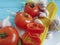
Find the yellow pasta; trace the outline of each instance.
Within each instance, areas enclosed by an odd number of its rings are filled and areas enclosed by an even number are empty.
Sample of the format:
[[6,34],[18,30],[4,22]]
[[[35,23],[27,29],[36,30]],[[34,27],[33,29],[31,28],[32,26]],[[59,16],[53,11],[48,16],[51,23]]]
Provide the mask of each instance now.
[[56,2],[51,1],[53,2],[50,2],[47,6],[47,10],[49,11],[49,15],[48,19],[46,18],[39,19],[42,20],[43,24],[44,22],[45,29],[43,34],[41,34],[40,38],[42,42],[41,43],[40,45],[43,45],[43,43],[46,38],[49,28],[50,21],[53,20],[56,14],[58,8],[57,7],[55,3]]

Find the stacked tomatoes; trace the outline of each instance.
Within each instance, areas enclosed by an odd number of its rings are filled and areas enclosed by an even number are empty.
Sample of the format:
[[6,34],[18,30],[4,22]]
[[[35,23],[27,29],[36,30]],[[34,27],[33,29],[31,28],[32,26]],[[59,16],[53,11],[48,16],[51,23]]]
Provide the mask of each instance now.
[[[36,16],[39,16],[40,15],[40,11],[41,11],[39,8],[38,4],[36,4],[32,2],[33,3],[26,3],[25,7],[24,8],[24,12],[17,12],[14,20],[16,27],[23,30],[24,31],[26,32],[22,35],[22,45],[40,45],[41,43],[40,35],[44,32],[44,28],[45,29],[43,24],[37,22],[37,24],[35,20],[34,22]],[[19,37],[19,33],[18,35],[17,29],[11,26],[7,26],[2,28],[0,26],[0,45],[18,45]],[[4,22],[4,24],[5,24],[5,23]]]
[[42,32],[43,34],[44,30],[44,26],[42,24],[34,22],[34,17],[38,16],[40,11],[38,5],[34,3],[26,3],[25,7],[24,8],[24,12],[17,12],[15,18],[14,22],[15,22],[17,28],[18,26],[18,28],[23,30],[23,28],[25,32],[22,37],[22,45],[40,45],[41,43],[40,36]]

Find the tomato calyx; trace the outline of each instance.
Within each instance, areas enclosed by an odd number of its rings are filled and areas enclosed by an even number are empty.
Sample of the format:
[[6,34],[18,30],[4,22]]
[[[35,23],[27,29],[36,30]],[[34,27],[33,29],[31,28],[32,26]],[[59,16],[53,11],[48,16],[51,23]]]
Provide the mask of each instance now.
[[34,8],[34,4],[32,2],[30,5],[31,8]]
[[27,18],[29,17],[27,14],[23,15]]
[[26,3],[26,5],[29,4],[31,8],[34,8],[35,6],[33,2],[28,2],[30,3]]
[[7,34],[6,33],[2,33],[1,35],[0,33],[0,38],[6,38],[7,36]]

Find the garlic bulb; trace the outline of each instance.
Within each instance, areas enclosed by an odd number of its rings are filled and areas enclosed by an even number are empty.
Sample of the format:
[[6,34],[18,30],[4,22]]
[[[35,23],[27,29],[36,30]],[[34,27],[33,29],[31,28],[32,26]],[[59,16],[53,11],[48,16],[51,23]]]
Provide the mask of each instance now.
[[52,39],[53,37],[53,32],[51,30],[50,32],[48,32],[46,40],[47,39]]
[[43,24],[41,20],[37,19],[35,19],[34,22],[36,23]]
[[60,30],[60,20],[56,19],[54,19],[51,23],[49,27],[49,30],[57,31]]
[[9,19],[10,19],[9,15],[7,18],[2,21],[2,27],[11,26],[11,23]]
[[47,17],[46,13],[42,12],[41,11],[39,17]]

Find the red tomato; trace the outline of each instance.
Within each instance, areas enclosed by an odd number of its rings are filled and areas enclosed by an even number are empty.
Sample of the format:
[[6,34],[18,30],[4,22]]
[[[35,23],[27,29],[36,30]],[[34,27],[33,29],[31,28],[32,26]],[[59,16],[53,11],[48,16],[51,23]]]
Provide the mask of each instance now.
[[37,4],[31,3],[27,3],[25,6],[24,11],[29,14],[33,17],[37,16],[38,14],[39,16],[39,9]]
[[28,24],[27,25],[27,31],[33,34],[36,33],[36,34],[40,34],[44,32],[44,26],[41,24],[34,23],[30,23]]
[[8,26],[10,27],[5,27],[1,29],[0,30],[0,45],[17,45],[19,38],[18,32],[17,32],[15,28]]
[[40,45],[41,41],[39,37],[35,36],[35,37],[30,35],[30,33],[26,32],[28,33],[25,33],[22,37],[22,45]]
[[25,29],[26,28],[26,24],[31,22],[32,20],[33,22],[33,18],[28,14],[24,12],[18,12],[16,15],[15,19],[15,23],[18,28]]

